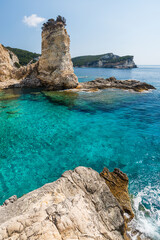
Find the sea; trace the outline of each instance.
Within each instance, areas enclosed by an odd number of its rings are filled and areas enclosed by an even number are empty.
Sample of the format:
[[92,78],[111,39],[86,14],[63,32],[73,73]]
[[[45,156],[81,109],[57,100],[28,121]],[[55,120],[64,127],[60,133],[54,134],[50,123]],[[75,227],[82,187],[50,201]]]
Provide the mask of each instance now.
[[105,166],[111,171],[115,168],[119,168],[129,176],[129,190],[135,215],[134,225],[136,229],[142,232],[156,240],[160,240],[160,66],[138,66],[138,68],[130,69],[80,68],[75,68],[75,73],[78,77],[80,82],[92,80],[98,77],[102,77],[107,78],[113,76],[120,80],[133,79],[147,82],[155,86],[156,90],[139,93],[133,91],[129,91],[114,89],[108,89],[95,92],[46,92],[39,89],[32,89],[24,90],[16,89],[1,91],[0,94],[0,204],[2,204],[6,199],[15,194],[19,197],[49,182],[57,180],[64,171],[72,169],[78,166],[83,166],[90,167],[99,172],[101,172]]

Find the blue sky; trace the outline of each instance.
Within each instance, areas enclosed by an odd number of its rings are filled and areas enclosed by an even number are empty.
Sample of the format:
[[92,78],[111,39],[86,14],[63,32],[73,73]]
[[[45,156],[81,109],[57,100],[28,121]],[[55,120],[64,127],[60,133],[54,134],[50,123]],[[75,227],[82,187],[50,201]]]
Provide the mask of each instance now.
[[28,17],[34,14],[40,18],[45,18],[46,20],[50,18],[56,18],[57,15],[63,15],[67,20],[67,29],[71,39],[71,57],[83,55],[101,54],[111,52],[118,55],[134,55],[136,64],[151,64],[160,65],[160,0],[78,0],[0,0],[0,42],[6,46],[10,46],[37,52],[41,51],[41,22],[36,26],[28,26],[24,21],[24,16]]

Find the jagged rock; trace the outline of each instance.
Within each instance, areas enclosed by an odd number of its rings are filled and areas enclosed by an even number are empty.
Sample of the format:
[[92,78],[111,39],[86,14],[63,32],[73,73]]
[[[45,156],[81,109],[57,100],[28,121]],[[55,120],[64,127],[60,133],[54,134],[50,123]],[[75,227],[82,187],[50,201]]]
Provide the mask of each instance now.
[[[15,86],[19,87],[23,86],[23,80],[28,76],[29,76],[34,73],[36,68],[36,64],[31,64],[26,66],[20,67],[19,66],[19,61],[17,56],[12,52],[0,44],[0,88],[4,88],[17,87]],[[21,82],[22,80],[22,85],[20,84]]]
[[110,190],[115,197],[118,201],[123,209],[123,210],[128,216],[129,214],[130,218],[126,220],[129,221],[133,219],[134,215],[132,208],[128,190],[128,183],[129,181],[127,175],[118,169],[116,167],[113,172],[111,172],[106,168],[104,168],[102,172],[100,174],[105,180]]
[[111,192],[104,179],[96,172],[89,168],[79,167],[74,170],[65,172],[60,179],[53,183],[47,184],[40,188],[23,196],[11,204],[9,204],[0,208],[0,240],[5,239],[28,239],[33,240],[37,239],[50,240],[68,240],[72,239],[87,240],[119,240],[128,239],[125,232],[125,227],[123,213],[121,206]]
[[19,82],[10,86],[10,87],[31,88],[35,88],[42,87],[43,85],[40,79],[37,78],[38,72],[38,62],[30,64],[29,64],[26,66],[20,68],[16,71],[14,72],[15,78],[20,80]]
[[44,84],[47,87],[54,90],[65,89],[75,88],[78,84],[78,79],[74,73],[73,69],[73,65],[71,60],[70,51],[70,40],[69,35],[68,35],[64,25],[62,22],[56,22],[54,26],[50,28],[44,27],[42,33],[42,56],[41,56],[39,61],[38,72],[39,72],[38,77]]
[[129,90],[133,90],[139,92],[146,90],[153,89],[155,89],[155,87],[151,85],[144,82],[142,82],[135,80],[117,80],[116,78],[112,77],[111,77],[107,79],[102,78],[98,78],[92,81],[91,81],[80,83],[79,84],[77,88],[79,90],[86,90],[97,89],[114,88]]

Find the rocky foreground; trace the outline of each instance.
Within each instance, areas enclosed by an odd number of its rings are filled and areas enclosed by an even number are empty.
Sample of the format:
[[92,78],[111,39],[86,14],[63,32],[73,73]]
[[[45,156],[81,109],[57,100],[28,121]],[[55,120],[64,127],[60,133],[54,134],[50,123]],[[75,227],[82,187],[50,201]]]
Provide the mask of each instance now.
[[[11,198],[5,202],[3,206],[0,209],[0,240],[34,240],[38,239],[49,240],[69,240],[73,239],[82,240],[127,240],[131,239],[127,233],[127,223],[134,217],[128,192],[128,176],[116,168],[112,174],[106,167],[101,174],[101,175],[90,168],[79,167],[74,170],[65,172],[57,181],[47,184],[40,188],[23,196],[16,201],[16,197]],[[137,239],[148,239],[146,238],[141,238],[140,233]]]

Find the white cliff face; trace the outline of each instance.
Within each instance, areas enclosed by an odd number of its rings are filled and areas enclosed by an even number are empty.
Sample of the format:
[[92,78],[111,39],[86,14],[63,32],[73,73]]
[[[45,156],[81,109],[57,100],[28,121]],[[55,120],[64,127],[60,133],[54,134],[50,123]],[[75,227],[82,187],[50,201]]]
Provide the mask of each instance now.
[[122,209],[116,199],[110,191],[103,178],[96,172],[89,168],[79,167],[74,170],[65,172],[60,179],[52,183],[44,185],[43,187],[25,195],[13,203],[10,203],[6,206],[0,207],[0,240],[17,240],[15,239],[26,240],[28,239],[33,240],[69,240],[73,239],[86,240],[121,240],[125,239],[125,231],[123,214]]
[[40,57],[38,70],[39,74],[38,77],[42,82],[43,84],[47,86],[47,85],[52,89],[58,89],[75,88],[78,84],[78,80],[73,70],[73,65],[71,60],[70,51],[70,40],[69,35],[68,35],[64,25],[60,22],[57,22],[53,28],[47,28],[42,31],[42,56]]
[[116,66],[115,67],[115,68],[126,69],[131,68],[135,68],[136,66],[133,60],[134,59],[129,59],[125,60],[122,64],[121,62]]

